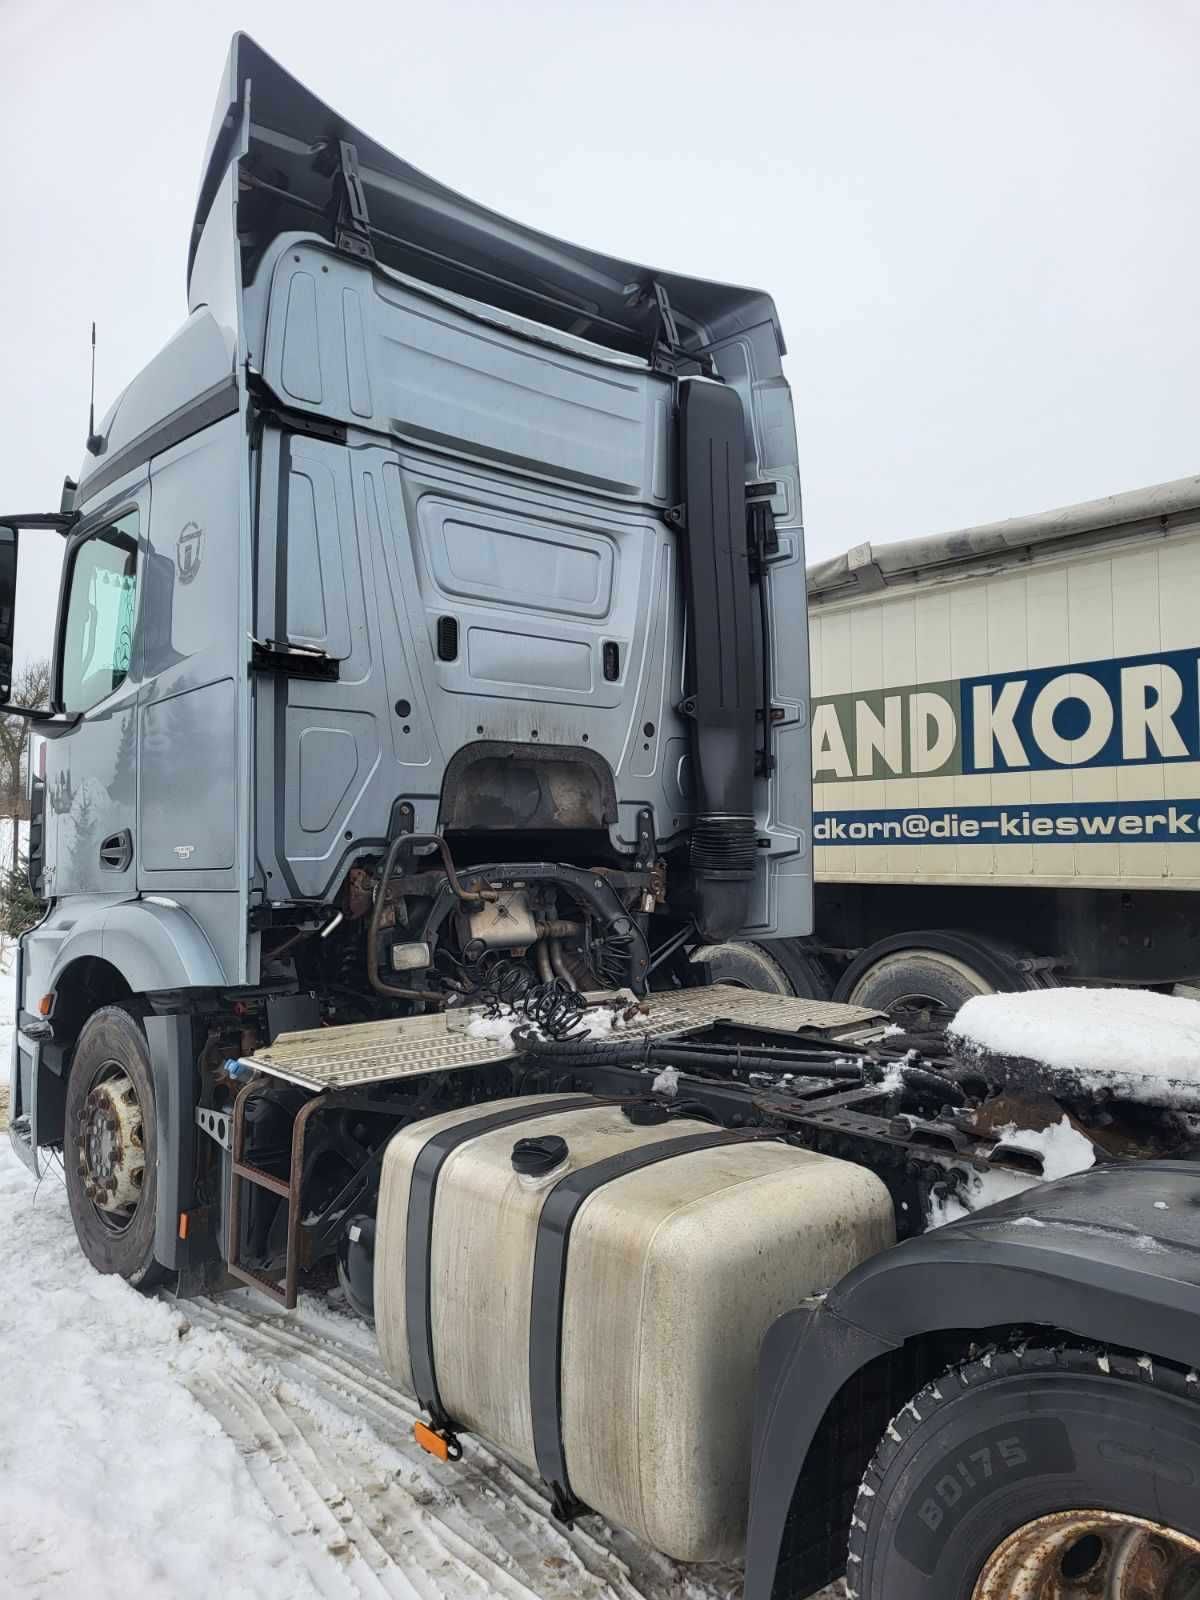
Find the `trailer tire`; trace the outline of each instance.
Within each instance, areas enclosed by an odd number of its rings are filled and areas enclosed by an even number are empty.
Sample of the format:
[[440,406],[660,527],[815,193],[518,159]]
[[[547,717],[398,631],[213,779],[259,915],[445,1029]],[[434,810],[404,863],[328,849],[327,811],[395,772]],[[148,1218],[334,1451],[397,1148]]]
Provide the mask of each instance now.
[[834,999],[884,1012],[921,1031],[947,1023],[967,1000],[977,995],[1030,989],[1052,981],[1022,965],[1022,952],[1002,943],[947,931],[921,931],[882,940],[861,953],[841,975]]
[[708,964],[712,981],[780,995],[825,1000],[829,999],[832,985],[820,962],[796,940],[778,940],[762,944],[750,941],[733,940],[699,947],[691,954],[690,961]]
[[[75,1047],[66,1090],[63,1155],[67,1196],[77,1237],[84,1255],[98,1272],[118,1275],[144,1291],[156,1286],[166,1274],[154,1256],[157,1191],[157,1131],[152,1070],[146,1036],[138,1020],[123,1006],[108,1005],[93,1013],[84,1024]],[[112,1187],[97,1201],[97,1188],[105,1184]]]
[[[1014,1593],[1115,1593],[1104,1585],[1122,1539],[1127,1541],[1121,1558],[1134,1568],[1136,1551],[1160,1573],[1143,1587],[1138,1566],[1119,1593],[1191,1596],[1200,1591],[1200,1407],[1190,1375],[1149,1358],[1083,1349],[1037,1347],[990,1353],[951,1369],[925,1388],[893,1420],[862,1481],[850,1530],[847,1574],[850,1590],[862,1600],[999,1600]],[[1155,1527],[1172,1530],[1179,1542],[1159,1538]],[[1170,1562],[1154,1546],[1170,1547]]]

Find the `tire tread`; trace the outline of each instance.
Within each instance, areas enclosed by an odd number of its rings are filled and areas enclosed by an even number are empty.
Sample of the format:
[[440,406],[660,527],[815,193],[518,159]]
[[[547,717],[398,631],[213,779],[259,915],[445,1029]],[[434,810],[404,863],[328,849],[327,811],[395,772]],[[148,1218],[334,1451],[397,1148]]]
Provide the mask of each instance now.
[[[143,1025],[143,1018],[151,1012],[149,1006],[135,996],[100,1006],[86,1019],[80,1031],[67,1083],[67,1101],[69,1107],[72,1097],[72,1078],[80,1049],[90,1029],[119,1017],[123,1023],[131,1024],[141,1036],[147,1059],[146,1065],[151,1095],[150,1106],[143,1108],[144,1113],[154,1115],[152,1071],[149,1064],[149,1048]],[[107,1266],[103,1267],[92,1259],[80,1230],[81,1224],[77,1212],[85,1203],[79,1195],[73,1192],[73,1178],[68,1174],[68,1194],[74,1223],[82,1252],[98,1271],[118,1271],[130,1284],[143,1292],[150,1292],[170,1277],[170,1273],[154,1257],[151,1250],[136,1267],[128,1271]],[[64,1142],[64,1168],[69,1164],[70,1154]]]
[[889,1468],[916,1428],[924,1424],[941,1409],[960,1398],[963,1391],[1026,1374],[1101,1374],[1196,1403],[1200,1398],[1200,1373],[1145,1354],[1107,1346],[1079,1343],[1054,1343],[1038,1340],[1002,1346],[990,1345],[932,1379],[895,1414],[885,1431],[861,1481],[849,1529],[846,1583],[848,1600],[859,1600],[855,1580],[865,1558],[872,1509]]

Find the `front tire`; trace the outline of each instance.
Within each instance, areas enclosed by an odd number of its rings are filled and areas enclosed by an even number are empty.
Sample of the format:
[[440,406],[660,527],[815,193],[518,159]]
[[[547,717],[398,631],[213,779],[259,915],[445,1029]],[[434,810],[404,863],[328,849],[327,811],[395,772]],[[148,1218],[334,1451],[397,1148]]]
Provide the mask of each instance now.
[[[996,1600],[1011,1593],[1052,1594],[1065,1600],[1095,1594],[1195,1596],[1200,1588],[1200,1408],[1187,1375],[1151,1360],[1080,1349],[1035,1348],[990,1354],[952,1369],[927,1387],[895,1418],[863,1479],[851,1531],[847,1577],[860,1600]],[[1157,1570],[1156,1587],[1106,1587],[1119,1563],[1137,1561]]]
[[137,1020],[122,1006],[106,1006],[86,1021],[75,1048],[66,1091],[64,1130],[64,1168],[70,1209],[80,1247],[93,1268],[102,1273],[119,1275],[138,1288],[149,1290],[166,1275],[153,1255],[157,1193],[157,1131],[152,1073],[146,1036]]

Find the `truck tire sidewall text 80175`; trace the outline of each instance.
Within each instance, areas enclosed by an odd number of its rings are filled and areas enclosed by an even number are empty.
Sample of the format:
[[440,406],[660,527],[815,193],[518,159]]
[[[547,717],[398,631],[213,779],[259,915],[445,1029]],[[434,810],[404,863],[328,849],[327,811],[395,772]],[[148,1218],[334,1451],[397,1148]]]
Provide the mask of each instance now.
[[[166,1272],[154,1258],[155,1218],[157,1190],[157,1135],[153,1081],[147,1038],[137,1019],[122,1006],[107,1006],[94,1013],[84,1025],[74,1051],[66,1091],[63,1158],[68,1199],[76,1234],[85,1257],[98,1272],[120,1276],[145,1291],[160,1283]],[[85,1121],[88,1096],[95,1084],[120,1072],[129,1080],[140,1107],[141,1138],[144,1163],[140,1195],[130,1220],[123,1226],[102,1214],[87,1193],[79,1153],[80,1130]]]
[[1097,1508],[1165,1526],[1192,1539],[1200,1539],[1200,1404],[1188,1375],[1145,1358],[1078,1349],[1033,1348],[987,1355],[948,1372],[924,1389],[894,1420],[864,1478],[851,1531],[847,1577],[859,1600],[971,1600],[985,1567],[1013,1532],[1049,1514]]

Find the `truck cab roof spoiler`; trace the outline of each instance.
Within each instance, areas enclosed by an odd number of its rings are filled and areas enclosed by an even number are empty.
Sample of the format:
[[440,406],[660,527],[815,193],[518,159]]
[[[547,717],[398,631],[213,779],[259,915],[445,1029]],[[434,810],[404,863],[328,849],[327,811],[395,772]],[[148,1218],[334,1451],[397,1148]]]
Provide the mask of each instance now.
[[783,341],[773,301],[762,292],[656,271],[552,238],[497,214],[436,182],[378,144],[323,103],[245,35],[233,37],[207,147],[189,248],[189,289],[201,235],[223,177],[233,161],[238,164],[238,233],[252,257],[244,282],[273,238],[288,231],[313,229],[316,217],[338,245],[453,293],[460,294],[622,352],[654,359],[659,352],[694,355],[749,328],[771,322],[782,354]]

